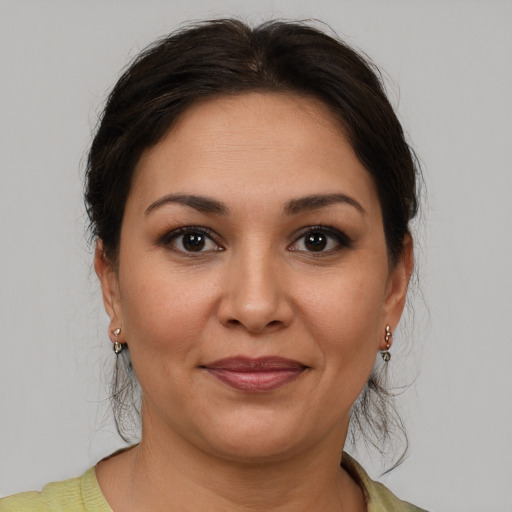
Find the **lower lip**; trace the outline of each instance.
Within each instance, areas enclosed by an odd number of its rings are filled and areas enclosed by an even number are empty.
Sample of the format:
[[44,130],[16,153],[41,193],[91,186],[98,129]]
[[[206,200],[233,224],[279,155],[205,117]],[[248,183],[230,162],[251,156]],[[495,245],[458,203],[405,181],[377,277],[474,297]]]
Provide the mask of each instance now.
[[249,392],[262,392],[274,390],[290,382],[299,376],[305,370],[302,368],[252,372],[243,372],[221,369],[217,369],[207,368],[208,372],[222,382],[238,390]]

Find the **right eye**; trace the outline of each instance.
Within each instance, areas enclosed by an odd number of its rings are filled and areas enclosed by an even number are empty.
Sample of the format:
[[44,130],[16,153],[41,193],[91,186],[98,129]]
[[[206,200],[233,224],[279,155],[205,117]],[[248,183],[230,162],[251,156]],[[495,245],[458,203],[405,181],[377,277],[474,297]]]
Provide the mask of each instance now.
[[190,254],[195,253],[201,253],[219,251],[224,250],[212,239],[210,230],[199,227],[184,227],[172,231],[166,234],[161,240],[161,244],[168,247],[176,251]]

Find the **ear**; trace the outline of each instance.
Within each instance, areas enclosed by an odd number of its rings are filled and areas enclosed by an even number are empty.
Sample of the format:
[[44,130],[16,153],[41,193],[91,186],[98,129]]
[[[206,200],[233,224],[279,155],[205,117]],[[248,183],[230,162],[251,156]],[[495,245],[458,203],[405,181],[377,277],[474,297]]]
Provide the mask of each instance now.
[[409,283],[413,270],[414,265],[413,244],[411,236],[407,233],[403,242],[403,249],[399,259],[395,266],[391,270],[386,291],[384,310],[384,319],[386,323],[390,325],[392,332],[396,327],[402,314],[404,307]]
[[101,284],[102,293],[105,310],[110,318],[109,332],[109,336],[112,342],[116,341],[112,331],[118,328],[122,327],[122,309],[119,294],[118,276],[117,271],[112,263],[105,253],[102,240],[98,240],[96,243],[94,263],[94,267]]

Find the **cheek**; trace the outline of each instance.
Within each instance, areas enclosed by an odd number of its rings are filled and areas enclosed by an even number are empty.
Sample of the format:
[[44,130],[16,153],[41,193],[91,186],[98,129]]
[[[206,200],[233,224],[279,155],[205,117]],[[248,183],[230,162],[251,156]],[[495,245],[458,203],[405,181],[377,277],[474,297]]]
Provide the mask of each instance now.
[[130,274],[130,278],[123,281],[125,285],[121,291],[122,304],[126,337],[134,356],[143,351],[143,357],[160,356],[165,352],[171,352],[177,356],[192,349],[213,310],[212,287],[207,285],[204,280],[182,275],[178,272],[170,273],[168,267],[144,272],[144,266],[139,266],[139,271],[127,270]]
[[[121,292],[126,338],[129,345],[131,362],[146,399],[156,405],[159,401],[158,397],[165,398],[166,407],[174,411],[183,406],[183,402],[193,398],[188,396],[188,381],[190,377],[186,370],[196,365],[201,349],[201,336],[212,310],[212,300],[209,287],[199,287],[193,279],[180,279],[180,274],[175,272],[170,277],[169,270],[163,268],[155,272],[154,267],[151,272],[131,271],[130,279],[122,281],[125,285]],[[168,392],[177,389],[182,390],[180,394]]]
[[362,375],[364,379],[371,371],[379,345],[383,322],[384,293],[387,273],[380,271],[375,272],[355,271],[339,272],[323,280],[323,287],[309,286],[305,286],[300,294],[302,298],[300,309],[307,329],[315,340],[322,355],[322,364],[331,371]]

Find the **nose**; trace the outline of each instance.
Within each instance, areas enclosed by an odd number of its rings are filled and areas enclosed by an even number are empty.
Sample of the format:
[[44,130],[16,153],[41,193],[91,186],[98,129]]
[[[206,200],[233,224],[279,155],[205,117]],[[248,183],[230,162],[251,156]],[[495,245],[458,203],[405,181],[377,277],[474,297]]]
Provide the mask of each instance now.
[[253,334],[273,332],[291,325],[293,317],[293,311],[286,283],[286,277],[282,267],[269,250],[266,254],[255,249],[248,249],[231,258],[226,268],[222,298],[218,310],[219,321],[225,326],[230,328],[241,327]]

